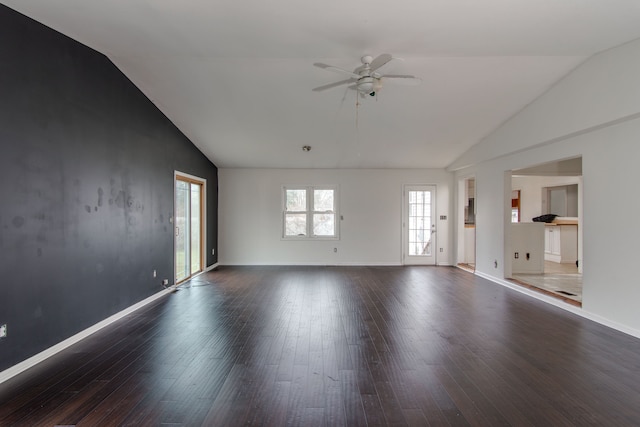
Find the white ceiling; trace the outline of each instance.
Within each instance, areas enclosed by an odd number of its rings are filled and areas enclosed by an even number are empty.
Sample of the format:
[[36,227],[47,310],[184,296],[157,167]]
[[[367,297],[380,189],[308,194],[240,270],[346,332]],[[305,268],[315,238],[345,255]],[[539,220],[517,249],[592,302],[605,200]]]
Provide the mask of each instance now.
[[[313,1],[290,0],[101,0],[0,0],[1,2],[107,55],[218,167],[337,168],[402,168],[445,167],[593,54],[640,37],[640,0],[333,0]],[[356,107],[356,93],[343,87],[319,93],[311,89],[346,77],[312,66],[317,61],[352,70],[360,65],[360,56],[389,53],[401,58],[385,67],[384,73],[413,74],[424,80],[416,87],[387,84],[376,98],[361,99]],[[301,151],[303,144],[313,146],[309,153]]]

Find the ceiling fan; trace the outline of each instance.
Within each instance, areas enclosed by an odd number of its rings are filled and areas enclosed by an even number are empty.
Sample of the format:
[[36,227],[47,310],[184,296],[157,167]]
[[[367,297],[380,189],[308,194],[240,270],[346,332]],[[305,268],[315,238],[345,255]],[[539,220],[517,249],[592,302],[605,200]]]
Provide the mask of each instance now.
[[313,91],[320,92],[347,84],[350,89],[357,90],[361,97],[368,95],[373,96],[382,88],[383,82],[390,82],[411,85],[417,85],[423,80],[412,75],[388,74],[383,74],[377,71],[395,58],[389,54],[382,54],[374,59],[372,56],[366,55],[361,58],[362,65],[351,71],[322,63],[314,63],[313,66],[349,76],[351,77],[348,79],[325,85],[314,88]]

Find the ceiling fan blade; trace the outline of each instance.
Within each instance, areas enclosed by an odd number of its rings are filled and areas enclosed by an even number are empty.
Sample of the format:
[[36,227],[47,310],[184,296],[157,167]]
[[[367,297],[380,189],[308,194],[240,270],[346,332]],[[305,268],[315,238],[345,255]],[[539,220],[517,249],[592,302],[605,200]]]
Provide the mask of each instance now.
[[345,80],[325,85],[314,88],[312,91],[319,92],[334,88],[345,84],[353,83],[357,80],[355,78],[351,78]]
[[313,65],[319,68],[320,68],[338,73],[348,75],[356,79],[361,77],[361,76],[353,72],[337,67],[322,63],[314,63]]
[[370,65],[370,71],[372,72],[378,69],[394,59],[391,54],[386,54],[386,53],[380,55],[374,59],[372,61]]
[[422,82],[422,79],[411,75],[383,75],[381,78],[385,83],[388,82],[392,84],[396,84],[413,86],[418,85]]

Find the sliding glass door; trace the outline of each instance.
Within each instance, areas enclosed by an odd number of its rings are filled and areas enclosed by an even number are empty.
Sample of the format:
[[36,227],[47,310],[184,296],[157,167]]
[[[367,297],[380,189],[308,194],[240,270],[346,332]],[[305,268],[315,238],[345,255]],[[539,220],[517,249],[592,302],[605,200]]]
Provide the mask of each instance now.
[[182,282],[202,270],[203,260],[203,229],[202,225],[203,209],[204,181],[176,174],[175,185],[175,249],[176,283]]

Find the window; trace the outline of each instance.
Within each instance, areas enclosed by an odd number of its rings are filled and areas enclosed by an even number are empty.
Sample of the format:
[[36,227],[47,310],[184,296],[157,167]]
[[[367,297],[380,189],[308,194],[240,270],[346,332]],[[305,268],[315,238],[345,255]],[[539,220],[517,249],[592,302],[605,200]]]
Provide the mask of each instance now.
[[287,239],[320,238],[334,239],[338,237],[337,217],[337,189],[333,187],[322,187],[311,186],[307,187],[283,187],[283,237]]

